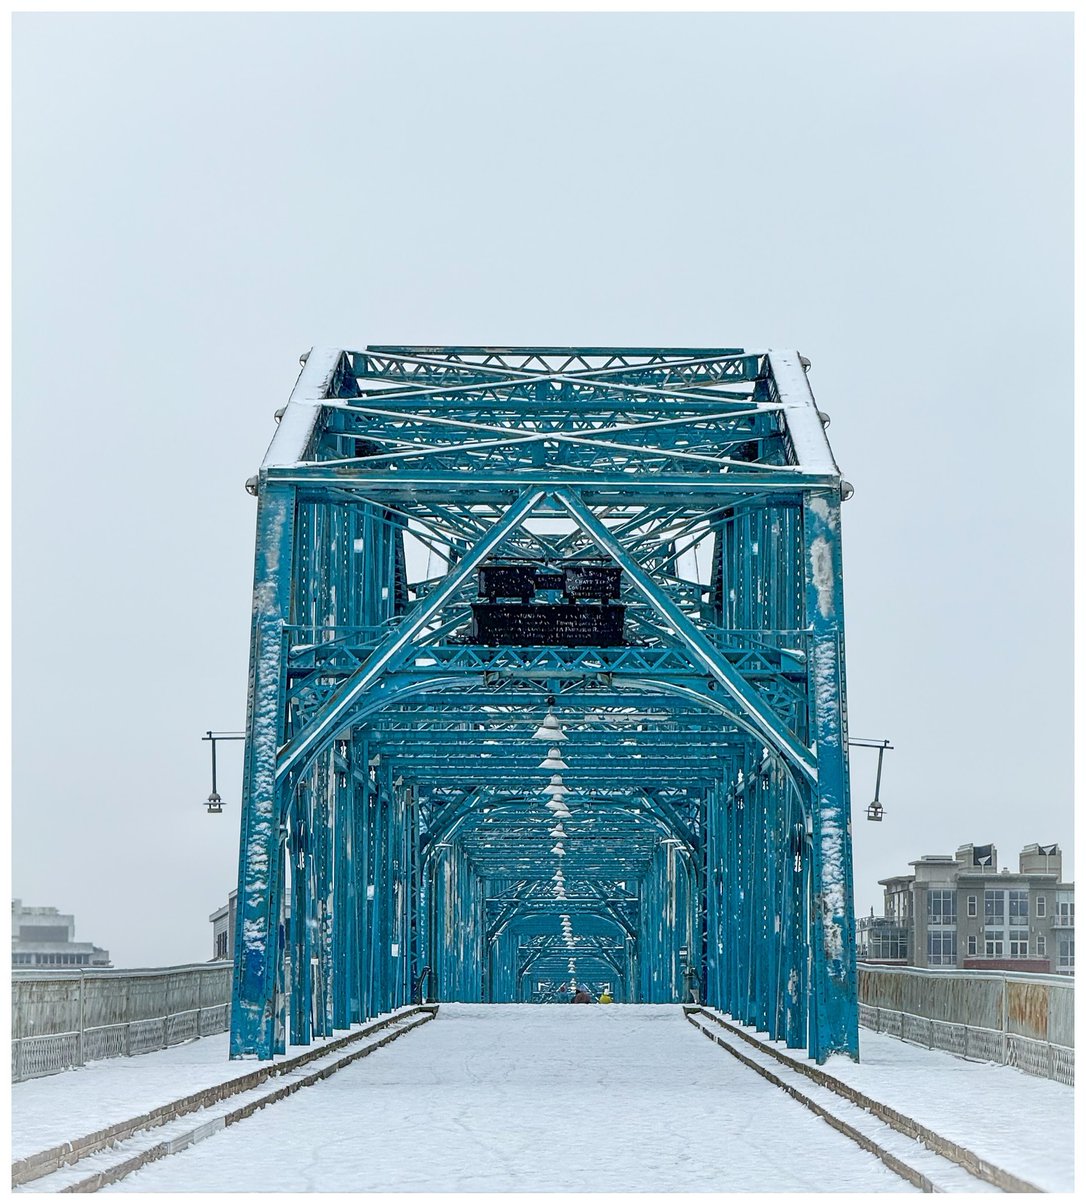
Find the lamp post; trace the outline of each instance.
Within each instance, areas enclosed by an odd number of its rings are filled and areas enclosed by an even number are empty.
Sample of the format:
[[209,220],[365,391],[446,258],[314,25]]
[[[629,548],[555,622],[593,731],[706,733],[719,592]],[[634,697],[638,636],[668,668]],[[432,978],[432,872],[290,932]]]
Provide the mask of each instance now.
[[221,814],[225,805],[217,791],[217,768],[216,745],[219,740],[227,741],[244,740],[246,735],[242,733],[216,733],[209,730],[202,740],[211,742],[211,792],[206,802],[207,812],[213,814]]
[[848,746],[878,749],[878,755],[876,782],[873,800],[865,810],[868,821],[882,822],[884,810],[880,800],[881,775],[883,763],[883,756],[885,751],[895,749],[886,738],[880,741],[869,739],[848,739]]

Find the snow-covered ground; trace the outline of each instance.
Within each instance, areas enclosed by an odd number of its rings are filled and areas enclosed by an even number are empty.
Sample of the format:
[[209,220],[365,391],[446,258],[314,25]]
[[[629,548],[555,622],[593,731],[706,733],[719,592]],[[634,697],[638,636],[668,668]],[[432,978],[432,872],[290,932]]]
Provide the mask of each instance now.
[[[1055,1081],[1031,1076],[1012,1067],[966,1060],[860,1027],[860,1063],[843,1056],[832,1056],[822,1069],[869,1096],[892,1107],[995,1164],[1048,1191],[1065,1192],[1073,1191],[1074,1135],[1074,1089]],[[780,1043],[772,1043],[789,1056],[808,1062],[805,1051],[787,1049]],[[753,1035],[767,1041],[764,1034]]]
[[[126,1191],[276,1192],[281,1191],[907,1191],[903,1180],[701,1035],[672,1006],[444,1006],[435,1020],[312,1088],[307,1088],[175,1156],[151,1164],[114,1187]],[[1044,1188],[1066,1192],[1072,1189],[1073,1089],[1000,1067],[973,1064],[861,1029],[862,1063],[831,1059],[831,1072]],[[13,1150],[25,1154],[249,1069],[254,1063],[225,1063],[225,1036],[130,1060],[109,1060],[87,1070],[16,1085],[13,1091]]]
[[[789,1098],[711,1044],[685,1021],[680,1008],[653,1006],[442,1006],[438,1019],[367,1059],[168,1160],[152,1164],[118,1185],[118,1191],[635,1191],[780,1190],[907,1191],[902,1180]],[[781,1154],[781,1132],[787,1128],[788,1153]]]
[[[228,1035],[223,1033],[143,1055],[101,1060],[73,1070],[12,1085],[12,1159],[19,1159],[151,1111],[155,1108],[251,1072],[265,1065],[255,1060],[229,1061]],[[289,1046],[279,1062],[335,1042],[365,1027],[358,1024],[330,1039],[315,1039],[312,1046]]]

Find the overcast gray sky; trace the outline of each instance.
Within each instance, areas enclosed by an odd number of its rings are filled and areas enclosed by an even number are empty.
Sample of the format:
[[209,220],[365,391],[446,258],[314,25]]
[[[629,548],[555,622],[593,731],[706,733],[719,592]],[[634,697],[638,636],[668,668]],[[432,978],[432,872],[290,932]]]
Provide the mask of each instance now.
[[13,896],[76,913],[78,935],[111,949],[116,966],[165,965],[210,957],[209,914],[236,884],[240,748],[221,748],[222,817],[207,816],[208,728],[239,730],[244,718],[255,502],[244,492],[310,344],[441,343],[794,346],[806,355],[837,459],[857,492],[844,511],[850,733],[893,740],[884,775],[885,823],[864,822],[875,757],[853,756],[857,909],[881,905],[876,881],[920,855],[993,840],[1008,866],[1026,841],[1059,841],[1071,858],[1072,23],[1069,15],[372,15],[15,16],[14,23],[14,455]]

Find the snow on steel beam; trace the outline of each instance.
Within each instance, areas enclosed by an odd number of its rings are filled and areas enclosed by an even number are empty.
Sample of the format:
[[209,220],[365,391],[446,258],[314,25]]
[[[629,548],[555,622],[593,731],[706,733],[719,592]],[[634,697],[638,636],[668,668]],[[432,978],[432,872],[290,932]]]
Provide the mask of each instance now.
[[565,356],[574,358],[593,357],[641,357],[664,358],[679,356],[697,359],[708,358],[734,358],[750,356],[753,352],[740,348],[633,347],[623,346],[594,347],[574,346],[513,346],[457,345],[439,346],[411,345],[369,345],[366,352],[380,356],[393,354],[420,356],[455,355],[492,356],[514,355],[520,357],[548,356]]
[[790,440],[799,466],[808,472],[824,475],[840,476],[840,471],[834,459],[807,377],[803,363],[797,351],[769,351],[769,358],[779,400],[783,407]]
[[[462,492],[474,503],[507,498],[525,487],[554,485],[557,481],[554,469],[483,470],[473,463],[470,470],[366,472],[364,458],[340,467],[310,464],[269,467],[267,474],[277,482],[311,490],[324,487],[378,494],[403,494],[418,502],[448,502]],[[840,479],[836,469],[825,475],[789,466],[755,471],[721,460],[719,472],[633,474],[625,471],[561,471],[561,485],[618,503],[646,496],[686,505],[693,501],[717,501],[722,495],[776,493],[795,493],[825,486]]]
[[329,396],[335,376],[343,361],[344,352],[337,348],[313,348],[305,358],[302,368],[262,464],[262,470],[296,464],[308,458],[320,419],[323,401]]

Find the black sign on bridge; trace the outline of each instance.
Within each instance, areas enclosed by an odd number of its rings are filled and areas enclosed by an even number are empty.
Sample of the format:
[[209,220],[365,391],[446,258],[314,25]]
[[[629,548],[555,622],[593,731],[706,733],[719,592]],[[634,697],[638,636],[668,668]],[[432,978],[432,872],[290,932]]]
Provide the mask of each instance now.
[[[473,642],[488,645],[618,646],[624,643],[624,605],[614,603],[620,596],[621,568],[611,565],[579,561],[568,563],[501,562],[481,566],[478,571],[480,603],[473,603]],[[537,599],[537,594],[561,595],[562,599]]]

